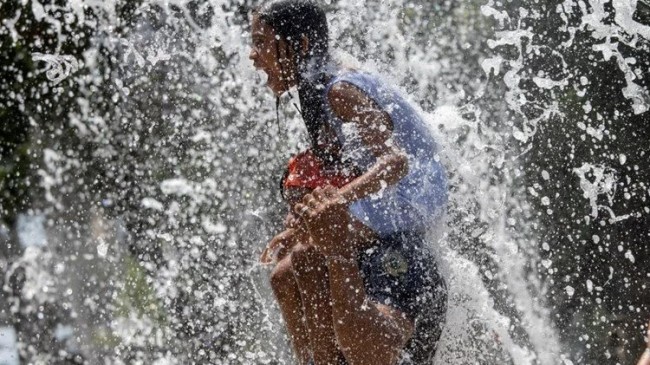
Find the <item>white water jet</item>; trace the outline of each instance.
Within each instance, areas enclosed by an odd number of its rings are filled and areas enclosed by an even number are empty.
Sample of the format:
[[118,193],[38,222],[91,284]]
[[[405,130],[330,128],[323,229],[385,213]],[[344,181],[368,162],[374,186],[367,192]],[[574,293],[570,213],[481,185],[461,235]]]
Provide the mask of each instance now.
[[[39,303],[54,297],[41,298],[44,286],[65,293],[57,284],[86,280],[68,267],[78,258],[106,273],[106,297],[87,296],[74,290],[72,304],[85,314],[75,331],[84,333],[82,347],[87,354],[101,350],[109,363],[120,363],[127,352],[142,362],[162,364],[208,361],[215,363],[290,362],[286,340],[256,253],[280,222],[274,177],[288,155],[305,145],[303,125],[287,99],[277,127],[272,97],[263,87],[248,59],[248,26],[232,1],[210,0],[197,8],[189,1],[146,1],[132,9],[141,18],[131,30],[113,33],[124,22],[111,2],[73,0],[58,8],[33,0],[32,17],[54,27],[56,42],[49,54],[31,49],[32,60],[45,63],[45,84],[59,96],[80,88],[58,134],[39,130],[40,176],[45,199],[37,208],[71,226],[82,225],[89,211],[74,212],[78,204],[105,209],[107,232],[77,229],[57,240],[57,256],[47,247],[28,247],[6,275],[5,283],[19,266],[26,270],[25,298]],[[447,224],[431,242],[450,289],[449,313],[435,360],[451,364],[480,363],[551,364],[572,362],[552,323],[545,299],[548,289],[536,270],[553,270],[554,261],[541,258],[540,251],[549,252],[549,243],[538,241],[531,227],[535,225],[526,191],[552,214],[554,196],[544,194],[542,182],[556,182],[558,178],[543,169],[535,186],[519,186],[520,157],[526,154],[541,125],[556,117],[566,117],[560,95],[573,87],[581,98],[592,81],[591,75],[527,74],[529,55],[550,51],[562,71],[568,70],[566,55],[577,33],[591,28],[601,62],[614,59],[624,78],[623,94],[637,115],[649,110],[650,96],[640,83],[638,59],[623,56],[622,44],[632,48],[650,35],[650,28],[632,19],[638,2],[613,0],[614,21],[608,21],[603,3],[567,0],[556,7],[570,36],[556,51],[541,42],[525,21],[542,19],[538,10],[521,7],[514,11],[490,0],[469,3],[438,16],[434,3],[337,1],[330,16],[333,43],[342,62],[380,73],[403,90],[419,106],[442,148],[440,155],[451,176],[450,212]],[[619,168],[596,162],[571,165],[592,213],[578,219],[596,220],[604,210],[614,223],[641,213],[613,211]],[[82,55],[68,56],[61,54],[65,21],[88,25],[95,31]],[[553,97],[531,117],[525,81]],[[609,137],[605,121],[576,121],[577,128],[598,141]],[[89,159],[59,136],[66,127],[80,145],[91,149]],[[20,39],[15,26],[24,14],[3,21],[13,41]],[[619,245],[627,260],[635,264],[634,252]],[[580,288],[566,284],[564,294],[572,298]],[[489,93],[503,90],[490,84],[496,79],[504,84],[504,96]],[[209,14],[211,20],[204,25],[191,14]],[[581,25],[571,27],[569,17],[580,13]],[[597,282],[585,281],[588,292],[599,292]],[[122,261],[129,255],[135,256],[137,270]],[[595,105],[585,98],[582,109],[590,114]],[[621,154],[615,160],[625,166],[629,157]],[[511,47],[515,54],[505,55],[499,50]],[[127,291],[136,282],[140,293]],[[101,167],[103,175],[87,177]],[[84,189],[92,184],[115,186]],[[145,17],[153,13],[161,25]]]

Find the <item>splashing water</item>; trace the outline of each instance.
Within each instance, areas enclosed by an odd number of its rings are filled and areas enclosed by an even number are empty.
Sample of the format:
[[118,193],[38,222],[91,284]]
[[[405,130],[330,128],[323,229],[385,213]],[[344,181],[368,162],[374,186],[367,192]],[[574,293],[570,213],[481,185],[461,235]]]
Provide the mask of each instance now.
[[[10,311],[32,324],[46,316],[55,324],[73,324],[76,340],[54,346],[22,335],[19,349],[23,358],[52,361],[63,353],[83,357],[90,363],[147,363],[290,364],[290,349],[267,282],[268,271],[255,260],[266,241],[279,229],[283,209],[275,186],[288,155],[307,144],[299,116],[290,108],[283,108],[282,127],[276,124],[272,97],[259,81],[247,57],[249,40],[247,14],[257,1],[146,1],[126,5],[80,0],[57,6],[34,0],[3,22],[10,40],[28,46],[32,61],[45,63],[45,69],[28,76],[44,90],[36,101],[17,94],[10,102],[21,104],[33,128],[37,196],[29,209],[44,215],[48,243],[27,249],[3,268]],[[555,126],[573,131],[594,150],[613,137],[612,124],[624,116],[621,108],[609,114],[602,110],[595,86],[600,78],[574,59],[577,51],[591,52],[586,58],[595,65],[613,64],[621,76],[612,87],[629,103],[630,117],[643,115],[650,106],[643,55],[630,55],[631,50],[647,50],[650,28],[638,21],[636,1],[590,2],[567,0],[553,7],[531,2],[500,3],[491,0],[465,3],[328,1],[333,43],[340,61],[380,73],[404,90],[425,117],[442,148],[439,155],[450,174],[450,204],[445,223],[432,229],[430,242],[449,285],[449,310],[435,363],[568,364],[590,358],[570,340],[556,307],[561,301],[599,293],[616,276],[611,265],[604,278],[590,278],[578,284],[557,273],[561,251],[539,227],[561,213],[560,197],[548,187],[572,179],[586,209],[570,211],[566,220],[590,224],[604,218],[600,211],[608,211],[608,225],[647,217],[647,209],[621,210],[619,192],[625,190],[631,200],[648,190],[645,184],[617,187],[636,169],[631,154],[610,154],[579,153],[577,141],[565,161],[534,159],[542,145],[551,144]],[[40,22],[53,31],[35,40],[21,28],[28,19]],[[617,250],[633,265],[643,253],[622,246]],[[547,16],[553,19],[560,36],[545,38]],[[605,246],[607,235],[589,231],[589,241]],[[24,324],[16,326],[19,333],[44,331]],[[567,230],[571,243],[581,236]]]
[[45,72],[48,79],[55,85],[59,83],[63,80],[68,77],[79,69],[79,63],[73,56],[65,55],[48,55],[40,53],[33,53],[31,58],[35,61],[42,61],[46,63],[45,68],[40,72]]

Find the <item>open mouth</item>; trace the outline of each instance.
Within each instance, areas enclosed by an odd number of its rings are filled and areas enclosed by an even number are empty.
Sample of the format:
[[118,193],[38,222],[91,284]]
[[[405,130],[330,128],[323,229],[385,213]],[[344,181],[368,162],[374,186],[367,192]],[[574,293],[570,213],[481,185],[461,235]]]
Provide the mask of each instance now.
[[267,84],[268,82],[268,74],[260,68],[257,68],[256,71],[258,81],[261,83]]

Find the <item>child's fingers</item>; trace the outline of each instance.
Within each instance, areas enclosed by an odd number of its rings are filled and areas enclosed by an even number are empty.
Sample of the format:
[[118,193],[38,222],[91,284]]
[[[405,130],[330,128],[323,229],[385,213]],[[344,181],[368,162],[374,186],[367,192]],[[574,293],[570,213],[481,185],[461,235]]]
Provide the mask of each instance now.
[[260,263],[264,264],[268,264],[272,263],[271,257],[270,257],[269,253],[269,249],[267,246],[263,251],[259,259]]
[[323,188],[323,192],[326,197],[331,198],[335,196],[338,190],[333,186],[331,185],[327,185]]
[[271,264],[275,262],[276,262],[277,251],[279,251],[280,247],[276,247],[275,249],[269,246],[267,246],[264,250],[260,257],[260,263],[265,264]]
[[260,257],[260,262],[267,264],[273,262],[277,251],[285,245],[286,240],[282,239],[282,233],[273,238],[267,245],[262,253]]
[[314,189],[311,194],[319,201],[322,201],[325,196],[324,191],[321,187],[318,187]]
[[293,216],[292,216],[290,220],[289,219],[285,227],[295,229],[299,227],[300,225],[300,221],[297,217]]
[[321,201],[321,199],[314,194],[312,193],[310,194],[306,194],[303,198],[301,203],[304,205],[308,206],[308,207],[316,209]]
[[283,247],[280,247],[276,250],[273,253],[272,257],[275,262],[279,262],[280,261],[286,257],[290,251],[290,248],[282,246]]
[[267,247],[264,250],[260,258],[260,262],[264,264],[270,264],[276,262],[286,255],[286,252],[292,247],[287,247],[283,242],[275,241],[271,241]]
[[274,256],[276,256],[278,251],[284,246],[282,240],[272,239],[268,244],[264,250],[260,259],[261,263],[271,263],[275,261]]
[[284,246],[282,245],[280,245],[276,247],[271,251],[269,257],[270,255],[271,262],[278,262],[280,259],[281,254],[286,251]]
[[330,185],[326,185],[323,187],[318,187],[313,190],[311,194],[318,200],[321,201],[325,199],[325,198],[329,198],[332,194],[332,191],[336,191],[336,188],[334,188]]
[[324,189],[319,188],[312,193],[316,199],[320,202],[324,202],[334,197],[336,194],[338,190],[335,188],[331,186],[327,185]]
[[302,203],[298,203],[294,205],[294,212],[299,216],[304,218],[304,217],[309,209],[310,208],[306,205]]

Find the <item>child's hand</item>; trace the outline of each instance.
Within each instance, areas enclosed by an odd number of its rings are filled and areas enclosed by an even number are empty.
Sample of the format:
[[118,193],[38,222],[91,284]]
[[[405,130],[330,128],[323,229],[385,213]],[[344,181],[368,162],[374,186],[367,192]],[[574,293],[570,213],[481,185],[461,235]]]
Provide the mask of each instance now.
[[291,236],[293,230],[287,229],[273,237],[264,250],[260,258],[260,262],[264,264],[270,264],[279,260],[281,260],[281,255],[286,257],[286,252],[290,247],[288,246],[292,243]]
[[300,220],[296,215],[291,212],[289,212],[285,218],[284,224],[286,229],[287,228],[298,228],[300,225]]
[[313,244],[326,256],[342,256],[347,258],[354,257],[355,253],[349,240],[349,230],[350,218],[347,207],[338,190],[330,185],[322,189],[316,188],[311,194],[307,194],[303,199],[302,203],[299,203],[294,206],[294,212],[300,216],[308,228]]
[[291,250],[299,241],[300,233],[295,229],[287,229],[274,237],[267,245],[260,257],[260,262],[264,264],[270,264],[281,260],[289,254]]

